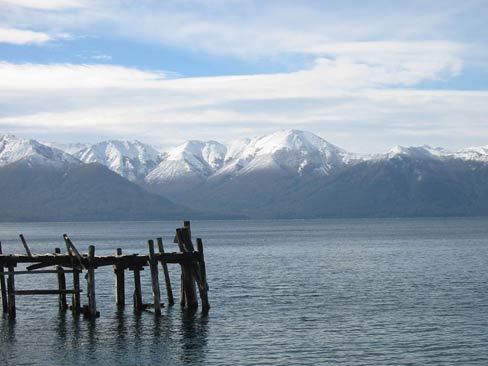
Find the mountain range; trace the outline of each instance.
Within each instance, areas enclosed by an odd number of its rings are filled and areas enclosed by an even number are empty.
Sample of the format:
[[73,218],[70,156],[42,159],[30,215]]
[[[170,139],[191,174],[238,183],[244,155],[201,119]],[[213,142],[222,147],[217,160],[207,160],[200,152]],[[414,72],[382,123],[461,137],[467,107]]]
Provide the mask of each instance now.
[[295,130],[283,130],[264,136],[243,139],[226,144],[215,141],[190,141],[164,152],[138,141],[106,141],[90,145],[84,144],[42,143],[9,135],[0,135],[0,220],[59,220],[142,219],[180,218],[184,215],[203,218],[229,217],[270,218],[440,216],[488,215],[488,146],[468,148],[453,152],[440,148],[398,146],[383,154],[365,155],[347,152],[310,132]]

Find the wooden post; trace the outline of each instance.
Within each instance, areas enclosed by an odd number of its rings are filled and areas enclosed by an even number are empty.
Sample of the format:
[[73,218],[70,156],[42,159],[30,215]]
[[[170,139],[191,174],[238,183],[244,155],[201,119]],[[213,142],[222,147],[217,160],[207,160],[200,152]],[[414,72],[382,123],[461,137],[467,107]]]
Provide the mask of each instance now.
[[[58,302],[59,304],[59,308],[62,310],[66,310],[68,306],[67,307],[66,292],[66,280],[64,270],[61,266],[57,266],[56,269],[57,270],[58,288],[60,292],[59,294],[59,298]],[[55,252],[56,254],[60,254],[61,252],[60,248],[55,248]]]
[[[0,276],[0,282],[2,301],[2,305],[3,311],[4,313],[8,313],[8,305],[7,292],[5,278],[4,273],[4,267],[0,265],[0,272],[2,273]],[[3,255],[1,241],[0,243],[0,256],[2,253]]]
[[[183,296],[182,296],[184,304],[182,305],[187,309],[193,309],[198,308],[198,303],[195,284],[194,271],[191,264],[185,264],[187,263],[181,265],[182,271],[182,282]],[[188,228],[176,229],[176,235],[178,243],[182,252],[189,252],[193,245],[188,241],[190,237]]]
[[151,276],[152,286],[153,297],[154,309],[156,315],[161,315],[160,288],[159,284],[158,271],[157,265],[158,263],[155,257],[154,244],[153,240],[148,240],[149,254],[149,260]]
[[93,318],[97,317],[96,303],[95,284],[95,271],[94,262],[95,250],[95,246],[91,245],[89,247],[88,260],[87,281],[88,309],[88,316]]
[[[124,268],[116,266],[115,264],[114,269],[115,276],[116,298],[116,305],[120,308],[125,306],[125,273]],[[122,254],[122,250],[121,248],[117,248],[117,256],[121,256]]]
[[203,244],[202,239],[197,238],[198,258],[199,261],[198,266],[200,273],[198,284],[199,284],[199,291],[202,303],[202,311],[205,313],[209,312],[210,306],[208,299],[208,284],[206,278],[206,269],[204,257]]
[[[162,262],[163,272],[165,280],[167,294],[168,300],[168,305],[173,307],[174,303],[174,299],[171,284],[168,268],[167,264],[163,260]],[[162,255],[164,252],[163,240],[160,236],[157,240],[159,251]]]
[[133,270],[134,276],[134,293],[133,297],[134,303],[134,309],[138,312],[142,310],[143,310],[142,296],[141,283],[140,275],[141,267],[135,267],[131,270]]
[[29,257],[33,257],[32,256],[31,252],[23,235],[24,234],[20,234],[19,236],[26,252]]
[[9,265],[8,270],[8,279],[7,283],[8,287],[8,309],[9,315],[11,318],[15,318],[16,316],[15,293],[15,286],[14,271],[14,267],[13,265]]
[[74,265],[73,270],[73,288],[74,292],[72,296],[72,312],[75,314],[79,314],[81,311],[80,287],[80,269]]

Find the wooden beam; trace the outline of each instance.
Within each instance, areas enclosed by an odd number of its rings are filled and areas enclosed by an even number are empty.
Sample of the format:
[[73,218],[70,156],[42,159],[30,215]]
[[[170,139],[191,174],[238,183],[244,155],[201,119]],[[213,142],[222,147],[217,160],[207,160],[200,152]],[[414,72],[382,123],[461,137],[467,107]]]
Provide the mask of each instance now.
[[[194,271],[191,264],[182,264],[181,268],[182,270],[182,296],[179,303],[187,309],[196,309],[198,305],[195,282]],[[176,230],[176,235],[178,243],[181,249],[186,252],[190,251],[193,247],[189,241],[190,235],[188,235],[189,228],[180,228]],[[196,254],[192,249],[192,253],[186,253],[189,254]]]
[[73,289],[72,302],[71,309],[74,314],[79,314],[81,311],[80,284],[80,273],[81,271],[77,268],[73,268]]
[[[125,306],[125,271],[123,267],[120,267],[116,265],[113,266],[115,277],[116,300],[116,304],[119,308]],[[117,248],[116,254],[119,258],[122,254],[122,250],[121,248]]]
[[155,315],[160,316],[161,314],[161,309],[160,290],[158,272],[158,266],[157,268],[158,262],[155,257],[154,244],[153,240],[148,240],[149,254],[149,260],[152,286],[153,300]]
[[136,267],[131,270],[133,270],[134,278],[134,293],[133,298],[134,302],[133,303],[134,309],[138,312],[143,310],[142,295],[141,283],[140,274],[141,269],[140,267]]
[[[168,304],[169,306],[173,306],[174,304],[174,300],[169,273],[167,263],[163,262],[162,263],[163,273],[164,275],[168,300]],[[164,252],[163,240],[160,236],[157,240],[159,252],[161,254],[165,253]]]
[[95,246],[90,244],[89,248],[89,252],[87,268],[87,283],[88,291],[87,289],[88,301],[88,316],[94,319],[98,315],[96,307],[95,279],[95,268],[94,264],[95,250]]
[[8,287],[8,310],[9,315],[12,319],[16,317],[16,313],[15,292],[15,287],[14,268],[11,264],[8,268],[8,272],[9,274],[7,283]]
[[[57,266],[56,270],[57,274],[58,286],[59,292],[60,290],[58,301],[59,309],[61,310],[65,310],[68,308],[65,290],[66,292],[66,282],[65,273],[64,269],[60,266]],[[60,248],[55,248],[55,254],[60,254],[61,252]],[[42,271],[45,272],[51,272],[49,271]]]
[[19,236],[26,252],[29,257],[33,256],[32,255],[31,252],[23,235],[24,234],[20,234]]
[[197,238],[197,242],[198,254],[199,260],[198,267],[200,271],[200,281],[198,281],[200,295],[202,303],[202,311],[205,313],[209,312],[210,306],[208,299],[208,284],[206,278],[206,267],[204,257],[203,243],[201,238]]
[[18,290],[14,291],[15,296],[16,295],[53,295],[70,294],[74,294],[82,292],[81,290],[75,291],[76,290],[67,289],[63,290],[49,289],[39,289],[37,290]]
[[[0,267],[1,272],[0,277],[0,285],[1,289],[2,303],[3,313],[8,313],[8,304],[7,291],[4,273],[4,266]],[[0,256],[3,252],[2,251],[2,245],[0,241]]]

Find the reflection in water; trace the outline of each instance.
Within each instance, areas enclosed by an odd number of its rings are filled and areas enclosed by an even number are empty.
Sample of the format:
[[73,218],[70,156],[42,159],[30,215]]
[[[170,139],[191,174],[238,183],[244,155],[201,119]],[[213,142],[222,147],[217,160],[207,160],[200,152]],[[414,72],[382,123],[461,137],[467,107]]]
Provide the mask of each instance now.
[[183,335],[181,344],[182,350],[180,362],[181,361],[188,364],[197,364],[202,363],[205,359],[205,355],[207,343],[208,331],[207,329],[208,325],[208,316],[197,311],[184,310],[182,313],[182,335]]
[[14,350],[16,346],[16,319],[11,319],[5,314],[3,314],[3,318],[1,320],[1,330],[0,360],[5,366],[15,365],[15,353],[11,351]]

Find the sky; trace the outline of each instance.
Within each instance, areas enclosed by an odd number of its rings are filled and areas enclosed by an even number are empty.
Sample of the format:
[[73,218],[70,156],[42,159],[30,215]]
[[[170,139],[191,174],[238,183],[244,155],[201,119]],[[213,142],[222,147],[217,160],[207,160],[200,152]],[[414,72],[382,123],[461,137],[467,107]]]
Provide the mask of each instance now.
[[164,149],[190,139],[228,141],[292,128],[310,131],[349,151],[368,153],[384,152],[395,145],[411,146],[426,145],[455,149],[488,145],[488,2],[475,0],[386,1],[338,0],[181,0],[177,1],[151,0],[0,0],[0,132],[47,141],[72,142],[96,142],[108,139],[136,139]]

